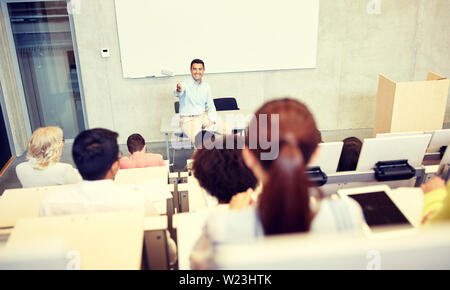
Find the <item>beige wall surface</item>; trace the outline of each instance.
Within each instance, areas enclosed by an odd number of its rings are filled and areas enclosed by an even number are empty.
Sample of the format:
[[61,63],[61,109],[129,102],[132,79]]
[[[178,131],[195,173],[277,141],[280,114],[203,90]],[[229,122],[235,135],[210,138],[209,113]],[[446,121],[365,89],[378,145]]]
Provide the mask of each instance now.
[[[415,48],[417,52],[415,61],[414,76],[413,80],[425,80],[429,71],[450,79],[450,34],[449,30],[450,26],[450,1],[446,0],[429,0],[420,2],[421,6],[419,10],[417,35]],[[450,122],[450,102],[448,99],[444,122]]]
[[[367,4],[375,0],[320,0],[320,11],[317,68],[313,69],[241,73],[205,74],[205,80],[210,84],[214,97],[227,96],[236,96],[240,107],[247,110],[254,110],[267,100],[287,96],[297,98],[307,104],[314,113],[321,130],[373,128],[374,122],[379,72],[398,82],[405,81],[424,80],[429,70],[450,78],[450,59],[449,54],[450,35],[448,31],[450,6],[448,0],[381,0],[381,14],[368,14]],[[125,143],[128,134],[139,132],[149,141],[162,141],[164,137],[159,131],[161,117],[173,113],[173,104],[176,99],[172,93],[177,82],[187,77],[181,76],[163,78],[123,79],[122,74],[114,0],[81,0],[80,13],[73,16],[89,127],[104,127],[117,131],[120,135],[120,143]],[[195,23],[180,23],[180,31],[195,31]],[[99,51],[103,48],[110,48],[111,58],[102,58]],[[148,29],[148,34],[141,37],[152,37],[152,29],[164,29],[163,23],[160,28],[154,27]],[[448,109],[446,121],[450,121],[450,114]],[[174,45],[178,45],[174,35]]]

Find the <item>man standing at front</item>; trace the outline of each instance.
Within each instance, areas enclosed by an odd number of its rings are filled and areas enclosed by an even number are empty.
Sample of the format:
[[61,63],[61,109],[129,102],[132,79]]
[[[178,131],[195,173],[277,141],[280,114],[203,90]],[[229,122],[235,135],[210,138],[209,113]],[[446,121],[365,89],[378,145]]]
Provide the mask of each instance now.
[[211,94],[210,86],[202,80],[204,73],[205,66],[203,61],[199,59],[194,59],[191,63],[190,69],[192,77],[187,79],[183,82],[177,84],[177,88],[174,92],[175,96],[179,98],[180,110],[179,108],[180,118],[180,126],[184,134],[190,138],[192,144],[194,144],[195,136],[203,129],[218,131],[215,127],[216,123],[216,109]]

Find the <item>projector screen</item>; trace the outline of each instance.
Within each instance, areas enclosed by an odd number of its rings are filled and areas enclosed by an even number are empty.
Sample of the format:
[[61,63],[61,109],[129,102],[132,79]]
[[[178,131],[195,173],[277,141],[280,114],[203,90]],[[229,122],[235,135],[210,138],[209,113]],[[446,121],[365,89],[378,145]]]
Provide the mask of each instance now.
[[189,66],[192,59],[199,58],[205,62],[205,73],[214,73],[256,71],[312,68],[316,67],[317,43],[319,12],[319,0],[150,0],[115,0],[116,12],[123,76],[127,78],[157,77],[172,74],[177,75],[190,74]]

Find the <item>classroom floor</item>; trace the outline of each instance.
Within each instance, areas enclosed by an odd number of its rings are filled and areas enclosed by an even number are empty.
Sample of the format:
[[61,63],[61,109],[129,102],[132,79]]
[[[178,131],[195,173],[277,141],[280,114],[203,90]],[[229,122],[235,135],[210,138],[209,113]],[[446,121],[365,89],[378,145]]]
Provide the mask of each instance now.
[[[321,130],[323,142],[327,142],[340,141],[347,137],[354,136],[360,139],[368,138],[372,137],[373,129],[367,129],[332,130],[322,131]],[[15,172],[15,167],[26,160],[26,153],[21,156],[17,157],[0,178],[0,196],[7,189],[18,188],[22,187]],[[174,164],[171,171],[182,171],[186,165],[186,160],[192,158],[193,150],[182,149],[176,151]],[[166,148],[164,142],[155,142],[147,144],[147,150],[153,153],[157,153],[163,155],[164,159],[166,159]],[[66,143],[64,147],[61,162],[72,164],[75,167],[71,156],[72,144]],[[127,156],[129,155],[127,151],[126,145],[120,145],[120,150],[123,156]],[[171,159],[173,158],[173,150],[170,149]]]

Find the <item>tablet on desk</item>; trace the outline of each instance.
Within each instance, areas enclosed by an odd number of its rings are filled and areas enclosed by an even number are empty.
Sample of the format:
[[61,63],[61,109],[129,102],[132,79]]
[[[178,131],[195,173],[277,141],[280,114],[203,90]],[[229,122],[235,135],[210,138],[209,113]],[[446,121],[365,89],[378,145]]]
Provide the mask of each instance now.
[[[372,186],[339,190],[338,193],[341,196],[346,196],[352,198],[361,206],[365,220],[371,232],[383,232],[393,230],[413,229],[417,226],[412,218],[410,218],[406,212],[401,209],[391,197],[391,189],[386,185],[378,185],[376,186]],[[390,229],[386,227],[390,227],[395,226]]]

